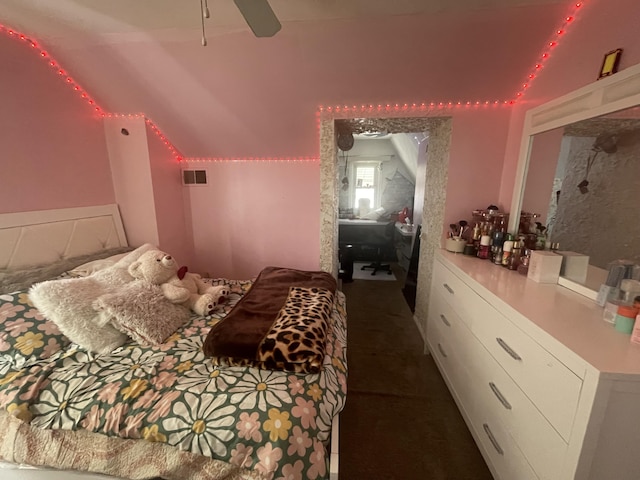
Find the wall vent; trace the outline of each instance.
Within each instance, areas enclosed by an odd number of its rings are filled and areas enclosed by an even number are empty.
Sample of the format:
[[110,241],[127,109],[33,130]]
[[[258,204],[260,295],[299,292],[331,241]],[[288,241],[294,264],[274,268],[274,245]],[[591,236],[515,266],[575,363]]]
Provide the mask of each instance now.
[[182,177],[183,185],[207,185],[207,174],[206,170],[182,170]]

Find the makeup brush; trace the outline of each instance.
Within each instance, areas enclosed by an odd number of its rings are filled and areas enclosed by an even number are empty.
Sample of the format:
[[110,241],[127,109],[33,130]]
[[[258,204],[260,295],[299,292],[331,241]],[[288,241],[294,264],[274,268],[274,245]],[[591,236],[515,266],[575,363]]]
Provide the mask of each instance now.
[[468,224],[468,222],[464,220],[460,220],[459,222],[460,228],[460,237],[462,237],[464,232],[466,231],[466,228]]
[[452,238],[456,235],[458,226],[457,225],[452,223],[451,225],[450,223],[450,237]]

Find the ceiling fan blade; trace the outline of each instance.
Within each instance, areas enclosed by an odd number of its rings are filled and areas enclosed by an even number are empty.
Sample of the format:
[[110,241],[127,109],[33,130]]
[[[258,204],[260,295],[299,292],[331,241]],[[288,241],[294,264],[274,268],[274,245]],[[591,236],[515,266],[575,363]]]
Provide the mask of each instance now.
[[237,7],[254,33],[256,37],[271,37],[277,33],[281,28],[281,24],[270,6],[267,0],[234,0]]

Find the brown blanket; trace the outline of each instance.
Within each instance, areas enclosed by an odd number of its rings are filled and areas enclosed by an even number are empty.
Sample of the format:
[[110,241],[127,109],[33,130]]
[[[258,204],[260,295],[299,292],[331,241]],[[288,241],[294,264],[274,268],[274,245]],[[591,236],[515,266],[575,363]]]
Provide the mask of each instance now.
[[[276,349],[282,347],[282,342],[276,346],[270,339],[279,334],[271,328],[280,328],[276,320],[281,319],[284,312],[291,312],[292,300],[300,305],[295,311],[313,313],[293,327],[290,314],[286,323],[289,330],[296,329],[304,337],[314,340],[314,347],[307,350],[317,357],[319,341],[324,352],[324,333],[326,329],[325,316],[329,315],[336,287],[336,281],[329,273],[317,271],[304,271],[278,267],[267,267],[259,274],[248,293],[238,302],[228,315],[209,332],[203,346],[205,355],[213,357],[217,364],[222,359],[228,364],[239,365],[249,364],[262,368],[275,368],[298,371],[307,371],[300,353],[305,348],[304,341],[299,348],[291,337],[287,342],[289,347],[293,345],[297,350],[291,352],[290,358],[295,358],[298,365],[288,365],[285,359],[279,358],[278,366],[266,360],[269,354],[265,347]],[[301,289],[306,289],[304,297],[313,299],[307,304],[300,303]],[[314,369],[319,367],[314,359],[313,363]]]

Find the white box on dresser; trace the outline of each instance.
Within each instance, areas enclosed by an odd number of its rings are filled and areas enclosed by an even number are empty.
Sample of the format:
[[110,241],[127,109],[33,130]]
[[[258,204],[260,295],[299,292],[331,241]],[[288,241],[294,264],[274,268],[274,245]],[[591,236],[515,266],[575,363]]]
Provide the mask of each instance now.
[[640,345],[629,343],[629,336],[620,333],[602,319],[602,309],[595,302],[557,285],[537,283],[517,273],[476,258],[440,251],[436,254],[427,325],[427,344],[495,478],[505,480],[551,479],[556,480],[640,480]]

